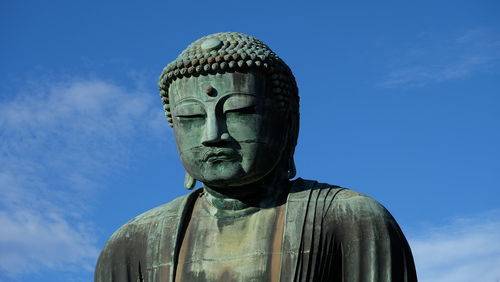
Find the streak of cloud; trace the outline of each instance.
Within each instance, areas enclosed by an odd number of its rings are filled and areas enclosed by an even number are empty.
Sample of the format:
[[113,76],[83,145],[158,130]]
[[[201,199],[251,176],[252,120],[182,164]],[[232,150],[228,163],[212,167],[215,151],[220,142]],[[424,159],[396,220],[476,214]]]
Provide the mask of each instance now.
[[406,53],[400,54],[386,78],[379,86],[385,87],[416,86],[422,86],[432,83],[438,83],[458,79],[463,79],[476,73],[480,73],[488,70],[497,65],[500,60],[500,35],[485,29],[478,29],[468,31],[456,37],[442,38],[437,39],[426,34],[422,34],[417,42],[414,42]]
[[474,217],[458,219],[449,224],[438,227],[431,228],[410,239],[420,281],[431,282],[437,281],[442,282],[491,281],[500,281],[500,241],[500,227],[499,212],[492,213]]
[[0,227],[0,281],[4,273],[10,279],[23,275],[49,269],[65,271],[92,271],[98,252],[94,228],[87,218],[96,187],[102,187],[110,176],[119,172],[131,157],[130,149],[137,137],[142,136],[153,138],[161,136],[165,127],[161,111],[156,100],[157,96],[140,89],[130,90],[109,82],[95,79],[52,83],[40,83],[24,92],[2,101],[0,105],[0,156]]

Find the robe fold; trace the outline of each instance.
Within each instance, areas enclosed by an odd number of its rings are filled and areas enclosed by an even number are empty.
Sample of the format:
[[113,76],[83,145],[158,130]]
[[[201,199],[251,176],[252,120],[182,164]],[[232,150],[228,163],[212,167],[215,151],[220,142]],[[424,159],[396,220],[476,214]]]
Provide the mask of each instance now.
[[[415,268],[410,248],[400,228],[389,212],[379,203],[367,196],[348,189],[298,178],[293,184],[287,199],[282,243],[279,281],[381,281],[410,282],[417,281]],[[198,189],[187,195],[149,211],[133,219],[116,231],[107,242],[99,257],[95,272],[95,282],[139,282],[160,282],[175,281],[179,253],[184,231],[189,220],[193,205],[203,189]]]

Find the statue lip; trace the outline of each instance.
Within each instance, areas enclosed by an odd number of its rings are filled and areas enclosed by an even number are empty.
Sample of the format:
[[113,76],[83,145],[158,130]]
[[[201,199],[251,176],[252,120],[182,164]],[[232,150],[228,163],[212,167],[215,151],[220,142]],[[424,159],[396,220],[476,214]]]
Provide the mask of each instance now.
[[212,150],[208,150],[204,153],[202,157],[202,161],[207,162],[214,162],[228,160],[233,160],[237,159],[238,155],[233,149],[223,148],[219,148]]

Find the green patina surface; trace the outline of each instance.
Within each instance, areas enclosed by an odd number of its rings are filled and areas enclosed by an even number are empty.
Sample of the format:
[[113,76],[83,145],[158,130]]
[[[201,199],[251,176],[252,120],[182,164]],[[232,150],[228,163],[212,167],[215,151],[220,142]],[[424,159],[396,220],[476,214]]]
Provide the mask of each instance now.
[[369,197],[343,188],[300,179],[290,180],[296,175],[293,155],[298,135],[299,117],[299,98],[294,76],[286,64],[261,41],[241,33],[216,33],[195,41],[163,70],[159,83],[161,96],[168,122],[173,127],[182,163],[186,170],[186,187],[191,190],[198,180],[204,186],[186,196],[152,210],[132,220],[121,228],[111,237],[101,254],[96,268],[95,281],[416,281],[415,269],[410,249],[402,232],[388,211]]

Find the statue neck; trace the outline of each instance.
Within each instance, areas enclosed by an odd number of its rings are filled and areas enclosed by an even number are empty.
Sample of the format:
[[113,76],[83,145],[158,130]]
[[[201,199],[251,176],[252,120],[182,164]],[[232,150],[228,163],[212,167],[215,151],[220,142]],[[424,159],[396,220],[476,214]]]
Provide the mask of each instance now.
[[278,206],[284,203],[291,183],[286,178],[279,181],[273,177],[270,179],[266,176],[263,180],[243,186],[223,187],[211,187],[205,184],[204,185],[204,191],[208,202],[219,211],[230,214],[243,212],[244,213],[258,210],[264,208],[270,208]]

